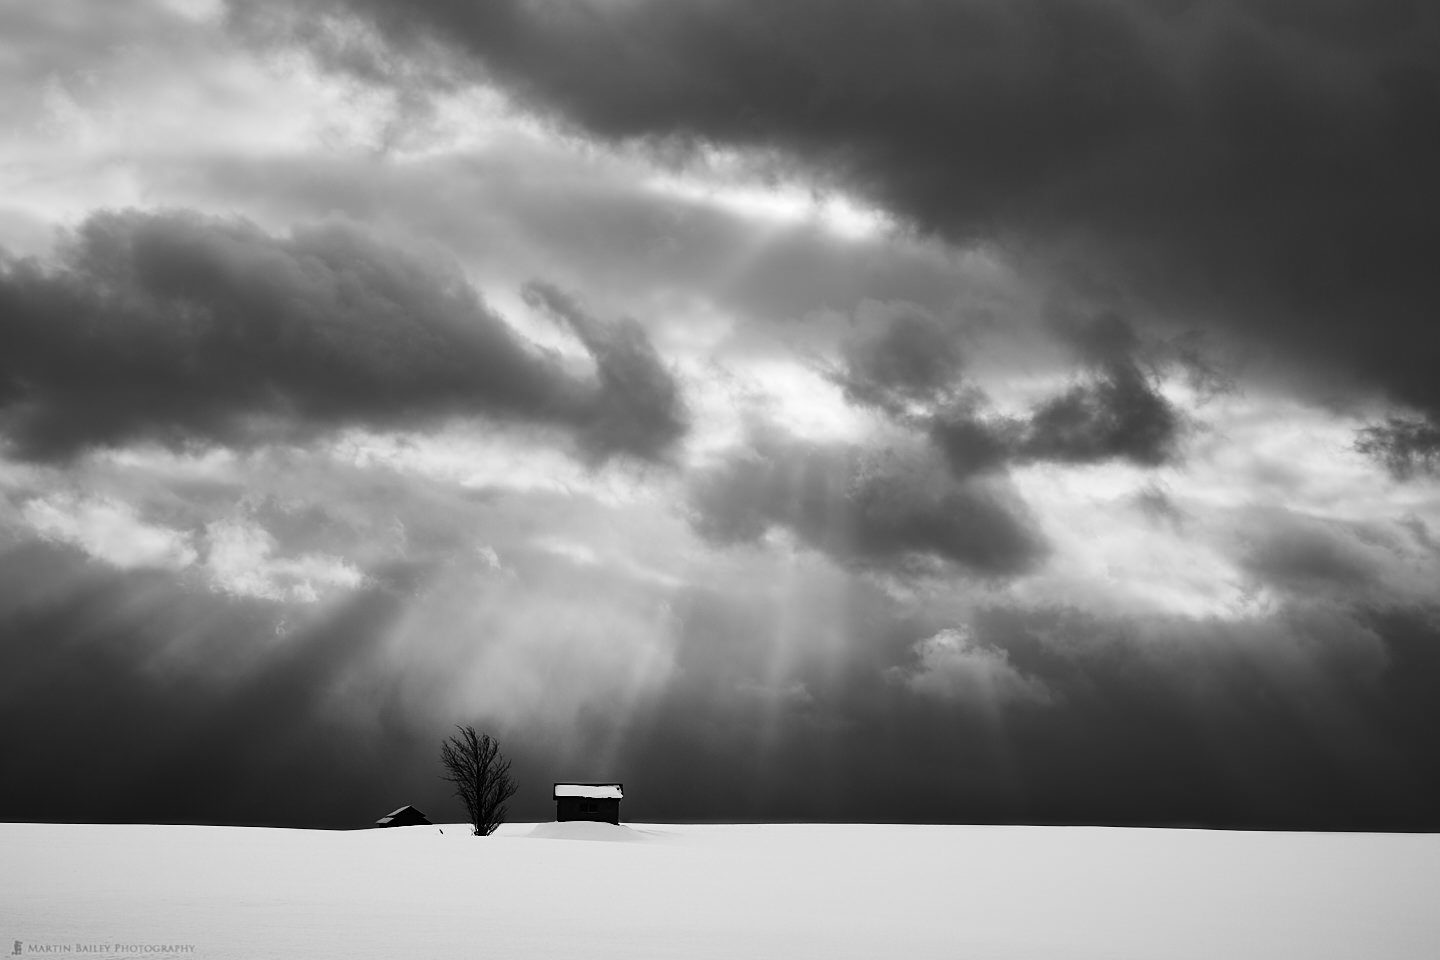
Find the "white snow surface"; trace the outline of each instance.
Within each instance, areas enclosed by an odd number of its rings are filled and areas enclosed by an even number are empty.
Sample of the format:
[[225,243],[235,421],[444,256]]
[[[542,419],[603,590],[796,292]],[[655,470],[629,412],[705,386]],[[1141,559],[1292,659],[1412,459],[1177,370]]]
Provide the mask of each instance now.
[[[496,957],[512,960],[848,958],[1228,960],[1433,958],[1440,954],[1440,912],[1433,907],[1440,886],[1440,835],[1290,834],[1094,828],[864,825],[709,825],[507,824],[489,838],[474,838],[463,824],[343,832],[233,827],[0,823],[0,944],[67,945],[92,957],[331,958],[354,960]],[[137,944],[190,947],[184,954],[136,950]]]
[[553,797],[571,797],[601,799],[622,799],[623,795],[620,784],[554,784]]

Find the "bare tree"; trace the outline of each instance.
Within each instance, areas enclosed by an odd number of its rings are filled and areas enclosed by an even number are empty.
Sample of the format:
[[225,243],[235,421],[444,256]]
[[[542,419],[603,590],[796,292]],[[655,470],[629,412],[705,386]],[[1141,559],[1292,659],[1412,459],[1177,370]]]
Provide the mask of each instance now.
[[486,734],[478,733],[473,726],[457,726],[459,734],[446,739],[442,746],[441,760],[447,772],[444,778],[456,785],[456,796],[462,800],[476,836],[488,836],[506,819],[507,811],[506,802],[516,793],[517,786],[509,774],[511,763],[499,751],[498,742]]

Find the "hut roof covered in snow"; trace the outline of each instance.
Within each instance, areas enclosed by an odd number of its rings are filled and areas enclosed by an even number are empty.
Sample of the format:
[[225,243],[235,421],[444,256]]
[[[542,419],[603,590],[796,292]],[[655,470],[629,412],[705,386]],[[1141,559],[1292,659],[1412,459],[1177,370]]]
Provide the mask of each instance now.
[[623,799],[623,785],[619,783],[555,783],[553,797],[557,799],[563,797],[575,797],[591,799]]

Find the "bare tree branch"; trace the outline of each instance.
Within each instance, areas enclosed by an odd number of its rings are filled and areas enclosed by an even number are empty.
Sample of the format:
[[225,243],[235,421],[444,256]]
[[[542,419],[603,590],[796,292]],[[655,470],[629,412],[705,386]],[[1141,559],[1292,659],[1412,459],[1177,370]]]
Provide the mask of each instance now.
[[508,812],[506,802],[515,794],[517,787],[510,774],[511,763],[499,751],[498,742],[486,734],[478,733],[472,725],[458,726],[459,734],[446,739],[442,745],[441,760],[447,772],[443,778],[456,785],[456,795],[464,805],[476,836],[488,836],[505,820]]

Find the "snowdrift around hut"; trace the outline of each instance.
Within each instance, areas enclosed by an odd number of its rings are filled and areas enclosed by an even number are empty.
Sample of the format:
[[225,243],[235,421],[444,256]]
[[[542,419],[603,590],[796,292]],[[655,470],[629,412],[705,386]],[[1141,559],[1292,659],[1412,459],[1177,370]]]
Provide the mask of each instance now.
[[641,842],[650,839],[646,834],[628,826],[592,821],[568,821],[540,824],[526,835],[533,838],[594,841]]

